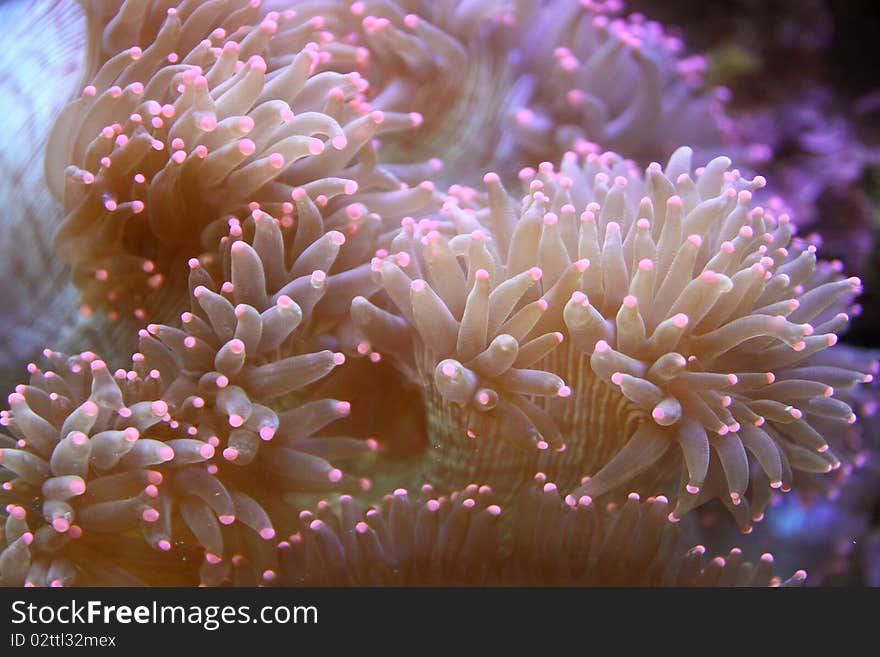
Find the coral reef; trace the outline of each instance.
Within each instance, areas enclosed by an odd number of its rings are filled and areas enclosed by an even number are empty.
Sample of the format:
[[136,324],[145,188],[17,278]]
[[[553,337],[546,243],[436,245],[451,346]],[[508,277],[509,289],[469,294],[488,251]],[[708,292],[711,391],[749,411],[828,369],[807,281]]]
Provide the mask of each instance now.
[[[9,364],[33,354],[33,340],[47,340],[46,365],[27,364],[28,382],[15,387],[2,414],[0,584],[8,586],[129,585],[477,585],[754,586],[801,585],[807,573],[783,563],[784,580],[760,540],[731,538],[728,527],[747,535],[767,517],[766,544],[786,552],[785,530],[840,498],[852,509],[871,487],[876,436],[856,420],[877,410],[872,355],[837,343],[859,309],[862,279],[844,276],[841,260],[819,260],[824,244],[812,231],[819,194],[848,189],[876,156],[847,126],[790,104],[787,111],[812,134],[765,135],[763,114],[730,115],[730,93],[702,55],[687,56],[679,33],[609,0],[447,0],[81,0],[81,10],[47,1],[27,20],[86,27],[46,61],[83,75],[77,91],[61,90],[32,131],[41,137],[25,156],[0,143],[22,189],[0,189],[16,209],[15,226],[35,216],[35,242],[18,257],[48,261],[39,289],[58,293],[43,315],[21,302],[5,320],[18,328],[48,317],[56,321],[9,351]],[[869,529],[858,513],[841,514],[825,572],[844,570],[840,536]],[[34,172],[35,152],[45,157],[45,183]],[[751,169],[772,171],[770,183]]]

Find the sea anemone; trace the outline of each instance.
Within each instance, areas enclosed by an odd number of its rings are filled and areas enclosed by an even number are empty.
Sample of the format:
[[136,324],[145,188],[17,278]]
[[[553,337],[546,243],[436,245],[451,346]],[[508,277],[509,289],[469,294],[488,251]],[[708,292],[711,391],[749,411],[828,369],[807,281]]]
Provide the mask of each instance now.
[[[368,480],[344,473],[330,462],[351,461],[376,449],[376,442],[340,437],[315,436],[327,425],[351,412],[348,401],[313,398],[307,388],[345,362],[345,354],[328,350],[310,351],[315,335],[309,332],[326,317],[314,309],[321,303],[334,305],[333,295],[342,295],[342,307],[347,307],[353,294],[345,285],[332,285],[327,274],[345,241],[343,234],[332,230],[296,254],[297,244],[285,240],[279,221],[256,209],[243,225],[234,220],[221,244],[216,267],[221,284],[195,258],[190,261],[191,310],[181,315],[181,328],[152,324],[141,332],[140,348],[145,368],[154,368],[162,380],[171,382],[166,396],[180,418],[191,422],[217,449],[218,458],[211,465],[205,481],[236,496],[244,495],[261,518],[260,534],[263,540],[275,536],[270,517],[264,509],[282,509],[272,516],[283,515],[287,493],[303,491],[359,490],[370,487]],[[220,583],[230,572],[230,564],[214,534],[198,534],[209,555],[202,577],[205,583]],[[273,558],[269,550],[262,548],[255,572],[257,582],[274,577]],[[238,582],[249,581],[238,573],[243,564],[233,562]],[[341,277],[356,288],[358,278]]]
[[[849,320],[844,312],[861,289],[859,279],[843,279],[832,265],[816,261],[815,248],[791,237],[794,229],[787,215],[776,217],[758,207],[750,208],[752,192],[763,186],[763,179],[744,181],[725,158],[716,158],[692,178],[689,150],[675,152],[664,173],[656,163],[647,168],[645,187],[628,192],[640,196],[639,210],[607,207],[626,198],[627,179],[617,177],[604,199],[583,215],[580,236],[604,230],[604,241],[588,241],[594,260],[602,263],[602,280],[586,278],[582,294],[573,295],[566,308],[566,325],[589,358],[592,373],[618,394],[638,421],[630,441],[575,493],[598,495],[623,483],[660,460],[673,440],[679,444],[684,464],[674,517],[718,494],[746,532],[751,530],[752,515],[743,499],[750,484],[754,515],[760,515],[772,488],[790,488],[792,469],[823,473],[840,466],[823,435],[833,439],[835,428],[855,421],[855,414],[835,393],[871,379],[836,351],[827,352]],[[610,181],[611,170],[591,171],[588,162],[582,183]],[[576,189],[585,189],[575,170],[568,170]],[[616,281],[606,271],[625,275]],[[747,449],[756,461],[751,470]]]
[[132,313],[138,321],[168,319],[182,300],[173,283],[167,296],[156,293],[169,278],[181,275],[185,259],[215,245],[211,237],[203,244],[202,231],[218,219],[247,212],[249,203],[284,203],[299,187],[326,198],[337,187],[377,191],[398,189],[401,183],[377,170],[370,140],[382,133],[410,129],[419,121],[409,114],[370,112],[361,97],[368,84],[358,73],[315,72],[321,56],[317,43],[301,42],[284,30],[286,17],[273,12],[260,17],[259,3],[231,1],[208,5],[124,2],[108,15],[89,11],[90,54],[86,68],[90,76],[81,94],[62,111],[52,133],[46,157],[47,180],[53,193],[64,200],[65,215],[56,238],[58,254],[73,266],[73,280],[83,291],[84,306],[106,308],[113,315]]
[[371,85],[365,95],[374,109],[418,113],[426,120],[417,140],[391,135],[385,150],[412,163],[430,158],[427,171],[450,182],[473,184],[487,167],[496,167],[506,178],[522,167],[544,159],[557,160],[564,151],[596,142],[635,158],[660,158],[678,143],[691,143],[713,153],[733,140],[731,123],[724,114],[727,90],[704,91],[702,76],[706,64],[702,56],[684,57],[682,40],[665,33],[663,27],[636,14],[622,19],[623,2],[579,2],[575,0],[469,2],[464,0],[438,3],[425,0],[328,0],[289,7],[284,1],[269,1],[268,8],[287,9],[290,21],[299,31],[318,30],[326,61],[321,65],[330,70],[349,70],[354,63]]
[[[531,475],[529,465],[536,447],[561,446],[561,437],[550,416],[529,398],[533,396],[567,396],[571,391],[557,375],[529,368],[561,343],[563,336],[554,325],[545,326],[544,315],[560,317],[565,294],[533,299],[535,288],[543,283],[549,291],[561,273],[554,271],[549,281],[540,268],[499,261],[490,249],[495,247],[475,220],[470,221],[475,230],[452,242],[439,231],[440,222],[430,219],[420,221],[406,220],[386,257],[374,259],[373,265],[382,280],[384,289],[402,316],[394,315],[359,296],[352,302],[352,317],[372,348],[391,356],[424,388],[430,442],[444,447],[430,479],[442,487],[454,487],[461,479],[486,481],[495,486],[502,472],[511,478],[500,490],[509,491]],[[586,263],[579,262],[569,266],[559,289],[577,277]],[[474,439],[480,438],[481,459],[471,459]],[[463,271],[456,256],[467,254],[468,268]],[[522,301],[530,292],[529,303]]]
[[705,90],[703,78],[707,65],[703,56],[683,56],[683,41],[665,31],[662,25],[638,13],[622,17],[624,3],[619,0],[596,1],[550,0],[532,5],[535,11],[518,16],[518,42],[513,45],[514,64],[518,77],[508,99],[504,138],[516,146],[495,160],[520,167],[545,160],[556,161],[565,151],[575,150],[584,154],[596,143],[643,163],[663,157],[683,142],[693,146],[702,155],[711,156],[728,149],[735,140],[731,121],[724,112],[730,94],[728,89]]
[[[140,351],[133,356],[133,368],[110,377],[106,364],[91,354],[69,359],[47,351],[57,369],[71,380],[61,387],[62,376],[31,366],[32,382],[10,397],[12,409],[5,421],[20,439],[16,449],[3,450],[3,466],[20,475],[8,488],[17,498],[42,497],[47,529],[40,531],[64,547],[67,541],[56,538],[78,523],[75,534],[136,530],[140,512],[145,538],[137,549],[204,555],[198,580],[215,585],[229,578],[240,584],[272,581],[278,567],[271,541],[276,532],[267,509],[283,518],[286,492],[358,489],[368,486],[368,480],[344,474],[329,461],[349,461],[375,449],[375,443],[345,438],[315,436],[327,425],[349,413],[349,402],[310,398],[303,389],[346,361],[341,352],[307,352],[313,307],[326,295],[327,275],[346,238],[333,230],[304,246],[285,239],[279,221],[256,209],[244,224],[232,221],[215,259],[209,259],[223,283],[219,285],[197,259],[190,260],[191,312],[183,313],[181,328],[152,323],[140,332]],[[12,526],[9,565],[0,567],[6,581],[15,582],[31,563],[20,542],[30,540]],[[94,478],[114,515],[106,526],[94,517]],[[67,577],[46,580],[72,583],[83,558],[81,549],[60,563],[69,564]],[[23,520],[24,506],[13,504],[7,511],[13,525]],[[73,444],[82,452],[74,468],[62,460]],[[77,488],[68,495],[54,490],[66,482]],[[130,420],[135,409],[146,414],[150,422]],[[101,550],[115,549],[114,541],[98,540]],[[67,501],[83,494],[84,508]],[[127,473],[127,469],[162,466],[149,471]],[[87,581],[101,582],[99,569]],[[157,458],[136,460],[141,451]],[[47,551],[45,536],[36,553]],[[153,400],[132,405],[135,398]],[[311,205],[303,193],[297,200]],[[254,245],[241,239],[245,231]],[[348,307],[351,293],[340,304]]]
[[513,556],[510,568],[514,571],[506,579],[525,584],[612,586],[798,586],[805,581],[806,573],[800,570],[784,581],[772,575],[774,559],[767,552],[754,564],[745,560],[742,549],[732,547],[726,558],[718,555],[705,564],[706,547],[698,544],[683,553],[677,524],[669,518],[670,503],[663,495],[642,500],[636,492],[629,493],[623,503],[597,504],[588,496],[562,498],[556,485],[548,481],[545,473],[537,473],[532,484],[524,487],[515,510],[512,544]]
[[290,24],[301,30],[315,29],[326,56],[322,66],[328,70],[349,70],[353,65],[371,84],[364,94],[372,107],[382,111],[414,112],[425,122],[417,140],[390,134],[382,148],[394,158],[421,165],[417,170],[437,180],[445,165],[457,180],[464,180],[491,160],[500,135],[498,118],[491,109],[503,107],[512,74],[503,40],[515,18],[509,3],[493,0],[486,2],[445,2],[381,0],[329,0],[291,5],[283,1],[271,0],[266,6],[290,14]]
[[[764,553],[756,565],[745,561],[742,551],[734,547],[726,557],[717,557],[704,564],[705,547],[698,545],[681,555],[677,546],[677,526],[668,520],[669,503],[662,496],[642,501],[632,493],[624,505],[601,508],[588,497],[564,505],[556,486],[540,474],[536,482],[525,486],[512,512],[494,503],[491,488],[474,484],[444,497],[426,483],[415,497],[403,488],[385,496],[381,504],[365,510],[350,496],[342,496],[338,512],[324,501],[315,512],[301,512],[299,530],[279,543],[280,584],[303,586],[497,585],[702,586],[737,586],[800,585],[807,575],[801,570],[785,581],[772,575],[773,557]],[[504,531],[506,515],[512,515],[513,531]]]
[[10,411],[3,411],[0,421],[15,438],[3,438],[2,461],[5,482],[2,486],[6,523],[0,566],[0,580],[4,585],[58,586],[75,584],[129,585],[141,582],[180,583],[186,576],[168,567],[173,561],[164,554],[172,547],[167,491],[179,465],[204,462],[214,454],[213,446],[192,437],[172,421],[156,378],[122,370],[112,375],[105,362],[88,352],[70,357],[46,350],[45,355],[54,368],[44,371],[31,363],[29,385],[20,385],[9,397]]
[[365,511],[350,495],[340,498],[338,514],[324,501],[315,512],[303,511],[299,516],[299,530],[279,543],[280,584],[291,586],[364,585],[440,585],[484,583],[495,563],[498,537],[497,526],[501,508],[493,502],[489,488],[473,486],[449,497],[436,496],[430,485],[422,485],[418,499],[411,499],[407,489],[398,489],[385,497],[381,505]]
[[[494,174],[488,174],[488,211],[472,212],[447,202],[444,224],[430,219],[405,223],[392,254],[376,264],[399,316],[356,298],[352,312],[365,333],[392,335],[396,351],[411,338],[413,349],[397,357],[408,364],[425,390],[430,436],[443,484],[478,473],[500,492],[517,489],[535,463],[515,438],[530,435],[542,454],[536,462],[567,491],[586,475],[573,495],[597,497],[628,486],[648,495],[664,492],[676,498],[674,518],[719,495],[747,532],[753,517],[745,500],[747,488],[759,514],[772,488],[790,488],[792,469],[823,473],[841,465],[815,425],[854,422],[852,410],[834,394],[870,378],[827,350],[849,319],[843,311],[861,289],[858,278],[843,279],[832,267],[816,261],[815,247],[793,239],[790,219],[751,207],[752,193],[765,185],[763,179],[746,180],[721,156],[692,174],[690,149],[679,149],[665,168],[651,163],[643,180],[628,162],[615,154],[566,155],[558,172],[549,162],[520,175],[528,189],[517,217]],[[460,233],[450,239],[436,230],[416,240],[414,230],[433,227]],[[490,410],[497,414],[487,436],[479,420]]]

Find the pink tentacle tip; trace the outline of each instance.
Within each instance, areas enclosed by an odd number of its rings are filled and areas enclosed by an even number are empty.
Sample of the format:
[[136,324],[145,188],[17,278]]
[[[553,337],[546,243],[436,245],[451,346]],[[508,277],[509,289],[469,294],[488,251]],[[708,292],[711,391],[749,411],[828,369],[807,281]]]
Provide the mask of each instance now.
[[267,69],[267,64],[263,57],[257,55],[253,55],[248,61],[248,65],[251,70],[256,71],[260,73],[265,73]]
[[702,247],[703,241],[702,236],[694,234],[687,237],[687,242],[693,246],[697,248]]
[[328,480],[334,483],[337,483],[343,479],[343,473],[338,469],[335,468],[330,470],[327,474]]
[[238,143],[238,149],[242,155],[248,157],[252,155],[256,150],[256,146],[254,142],[250,139],[244,138],[246,139],[241,139]]
[[239,118],[237,122],[237,126],[240,132],[244,134],[248,134],[255,128],[255,123],[252,117],[244,116]]
[[230,525],[234,523],[236,518],[235,515],[227,514],[225,515],[219,515],[218,518],[219,522],[224,525]]
[[324,152],[325,148],[324,142],[319,139],[315,138],[310,138],[308,145],[308,150],[310,154],[314,156],[322,154]]
[[162,461],[166,462],[170,461],[174,458],[175,454],[174,450],[171,447],[165,446],[159,449],[159,456]]
[[682,329],[686,327],[689,323],[689,318],[686,314],[680,313],[675,315],[672,319],[673,324],[678,328]]
[[271,527],[267,527],[260,530],[259,533],[260,537],[264,540],[270,540],[274,538],[276,534],[275,529]]

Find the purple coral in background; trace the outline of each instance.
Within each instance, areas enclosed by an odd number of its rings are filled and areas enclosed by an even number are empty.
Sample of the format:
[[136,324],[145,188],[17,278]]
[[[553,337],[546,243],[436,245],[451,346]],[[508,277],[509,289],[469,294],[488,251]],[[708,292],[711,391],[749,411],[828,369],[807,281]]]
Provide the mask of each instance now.
[[[17,382],[37,340],[48,342],[48,368],[31,362],[2,415],[0,584],[16,586],[119,584],[248,585],[800,585],[812,568],[811,585],[875,576],[876,535],[868,510],[877,496],[876,353],[837,343],[858,313],[863,278],[871,286],[872,191],[864,185],[879,153],[829,84],[773,67],[796,91],[751,95],[739,76],[755,62],[733,48],[722,58],[697,25],[683,31],[657,22],[650,3],[631,14],[619,0],[214,0],[83,0],[80,9],[46,0],[29,14],[12,2],[9,16],[59,28],[46,60],[52,70],[83,71],[77,87],[29,91],[17,76],[8,91],[32,145],[3,144],[1,164],[10,171],[8,226],[32,225],[35,238],[15,242],[24,287],[58,292],[52,307],[12,294],[6,322],[18,329],[38,320],[43,329],[9,349],[5,374]],[[777,45],[813,58],[829,43],[822,29],[792,42],[786,19],[769,12],[773,44],[748,46],[758,62]],[[708,56],[687,52],[693,30]],[[873,112],[870,95],[854,106],[866,118]],[[45,155],[45,182],[31,165]]]
[[[736,121],[742,139],[751,144],[752,161],[765,170],[774,183],[774,191],[796,219],[800,232],[818,231],[822,237],[823,251],[844,261],[848,267],[857,269],[865,266],[872,256],[877,209],[861,185],[861,180],[867,169],[880,165],[880,146],[864,144],[851,121],[841,114],[833,114],[830,108],[830,90],[826,88],[811,88],[799,97],[775,105],[742,112]],[[846,215],[847,221],[829,221],[831,216]]]

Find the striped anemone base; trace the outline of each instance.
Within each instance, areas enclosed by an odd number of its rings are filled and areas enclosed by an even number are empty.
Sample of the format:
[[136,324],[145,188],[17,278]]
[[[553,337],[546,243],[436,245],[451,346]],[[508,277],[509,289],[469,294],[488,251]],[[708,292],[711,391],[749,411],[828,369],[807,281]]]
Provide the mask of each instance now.
[[[583,478],[596,473],[625,446],[644,422],[651,422],[651,418],[615,388],[608,385],[590,369],[589,356],[582,353],[572,344],[563,344],[544,359],[542,369],[557,374],[571,386],[573,393],[569,398],[532,398],[533,402],[542,407],[555,419],[564,438],[564,448],[556,449],[543,445],[540,434],[534,429],[530,440],[510,440],[520,434],[513,418],[505,418],[501,410],[485,412],[448,401],[429,382],[424,387],[430,451],[426,459],[425,477],[439,490],[452,491],[473,483],[489,485],[501,501],[508,501],[540,471],[562,491],[569,491],[581,484]],[[675,468],[659,468],[649,480],[638,478],[631,482],[633,489],[645,494],[659,494],[670,490],[669,474],[675,472]]]
[[[632,437],[642,423],[651,421],[649,414],[635,405],[616,388],[608,385],[591,370],[589,354],[582,354],[569,340],[545,358],[542,368],[557,374],[572,388],[572,395],[567,398],[550,398],[545,400],[545,407],[556,421],[565,439],[565,448],[561,450],[546,450],[540,453],[537,462],[539,471],[543,472],[565,492],[580,485],[582,477],[594,474],[610,461]],[[661,491],[649,490],[650,495]]]
[[509,440],[509,427],[498,412],[483,412],[448,401],[430,384],[425,387],[425,399],[429,450],[425,459],[424,478],[439,491],[448,493],[473,483],[490,486],[500,502],[508,502],[536,471],[537,451],[533,443],[526,441],[519,442]]

